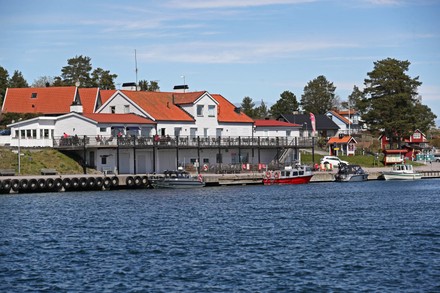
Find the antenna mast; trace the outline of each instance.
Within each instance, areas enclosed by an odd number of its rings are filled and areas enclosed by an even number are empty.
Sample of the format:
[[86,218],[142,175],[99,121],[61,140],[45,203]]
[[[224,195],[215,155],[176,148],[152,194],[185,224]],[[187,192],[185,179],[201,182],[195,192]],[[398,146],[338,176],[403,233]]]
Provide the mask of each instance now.
[[137,92],[138,86],[138,72],[137,63],[137,59],[136,48],[135,51],[135,68],[136,82],[135,87]]

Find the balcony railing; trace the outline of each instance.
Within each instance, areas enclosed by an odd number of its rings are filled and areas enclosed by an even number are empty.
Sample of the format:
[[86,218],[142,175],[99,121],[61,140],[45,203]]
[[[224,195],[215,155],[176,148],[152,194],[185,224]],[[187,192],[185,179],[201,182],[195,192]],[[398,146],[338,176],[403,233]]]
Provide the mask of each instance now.
[[312,138],[296,137],[292,138],[284,137],[217,137],[210,136],[204,137],[198,136],[194,137],[190,136],[181,136],[177,137],[165,136],[155,136],[151,137],[137,136],[124,136],[116,137],[110,136],[106,137],[102,136],[91,137],[85,136],[75,136],[71,137],[60,137],[52,139],[54,147],[61,148],[99,147],[149,147],[172,148],[180,147],[183,148],[210,148],[223,147],[227,148],[238,147],[287,147],[310,148],[313,144]]

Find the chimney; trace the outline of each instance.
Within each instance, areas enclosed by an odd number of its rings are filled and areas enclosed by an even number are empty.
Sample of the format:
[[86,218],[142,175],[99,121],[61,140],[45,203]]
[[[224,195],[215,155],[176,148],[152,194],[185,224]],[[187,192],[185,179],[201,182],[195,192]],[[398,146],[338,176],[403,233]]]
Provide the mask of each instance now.
[[186,85],[175,85],[173,88],[174,92],[181,93],[185,93],[187,89],[188,90],[189,89],[188,85],[184,84]]

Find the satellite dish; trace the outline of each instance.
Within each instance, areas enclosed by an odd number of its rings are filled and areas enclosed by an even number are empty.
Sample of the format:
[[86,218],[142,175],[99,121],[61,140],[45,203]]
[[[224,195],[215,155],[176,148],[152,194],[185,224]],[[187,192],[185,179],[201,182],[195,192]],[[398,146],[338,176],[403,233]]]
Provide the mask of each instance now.
[[80,81],[77,81],[75,84],[76,87],[79,87],[80,85]]

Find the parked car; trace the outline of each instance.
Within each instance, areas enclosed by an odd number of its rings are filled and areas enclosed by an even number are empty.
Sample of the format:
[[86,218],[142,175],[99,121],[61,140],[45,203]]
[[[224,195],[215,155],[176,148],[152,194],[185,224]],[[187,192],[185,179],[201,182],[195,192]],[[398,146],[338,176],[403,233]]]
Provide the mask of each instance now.
[[11,133],[10,129],[2,129],[4,130],[0,130],[0,135],[4,136],[8,135],[12,134]]
[[334,167],[339,167],[340,164],[344,164],[348,165],[349,163],[340,159],[336,156],[325,156],[321,159],[320,163],[323,164],[329,163]]
[[436,162],[440,162],[440,154],[434,154],[434,161]]

